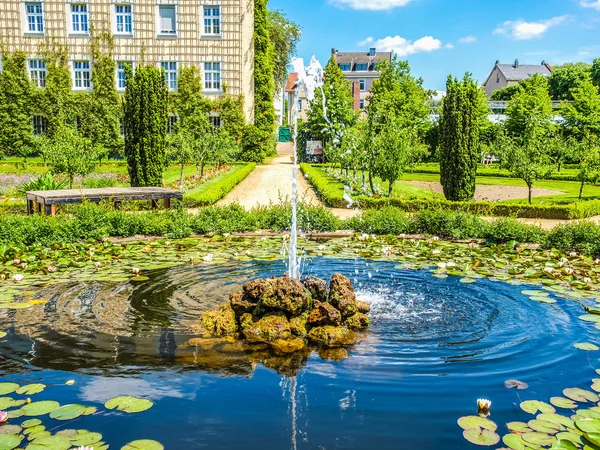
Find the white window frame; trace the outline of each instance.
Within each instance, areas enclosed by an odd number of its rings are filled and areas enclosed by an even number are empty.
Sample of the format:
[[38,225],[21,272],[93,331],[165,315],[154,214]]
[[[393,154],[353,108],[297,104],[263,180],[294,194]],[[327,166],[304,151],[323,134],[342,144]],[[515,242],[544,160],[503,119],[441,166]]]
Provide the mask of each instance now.
[[359,83],[361,93],[362,92],[366,92],[366,79],[359,79],[358,81]]
[[[215,128],[219,128],[223,126],[221,115],[217,112],[210,112],[208,116],[210,124]],[[216,123],[218,118],[218,124]]]
[[175,128],[176,125],[179,120],[179,116],[175,114],[171,113],[168,114],[167,130],[167,134],[171,134],[174,132]]
[[360,99],[359,102],[359,109],[362,110],[365,108],[366,104],[364,99]]
[[[46,85],[47,71],[46,61],[41,57],[32,57],[27,59],[27,68],[29,77],[32,82],[39,88],[45,88]],[[32,67],[32,62],[37,62],[38,67]],[[43,68],[38,66],[43,64]],[[43,73],[42,77],[39,76]],[[33,75],[36,74],[36,76]]]
[[[70,36],[79,36],[86,37],[90,36],[90,30],[91,26],[90,17],[90,2],[85,0],[79,1],[73,1],[67,3],[67,12],[68,30]],[[81,26],[82,22],[78,22],[80,29],[76,31],[74,28],[75,24],[73,20],[74,15],[73,10],[74,7],[80,7],[84,6],[86,9],[85,13],[86,21],[85,25],[88,30],[81,30]],[[82,12],[78,12],[74,13],[81,17],[85,16]]]
[[[223,62],[219,60],[214,61],[202,61],[202,68],[203,92],[210,93],[223,93]],[[214,70],[214,66],[211,66],[211,70],[207,70],[207,64],[219,64],[219,71]],[[214,74],[218,74],[219,76],[218,83],[218,87],[215,86]],[[211,83],[209,88],[207,83]]]
[[[179,9],[177,4],[165,3],[160,3],[156,5],[156,32],[157,38],[177,39],[179,32]],[[161,21],[160,10],[165,7],[169,8],[173,8],[175,12],[175,28],[174,32],[163,32],[161,26]]]
[[119,74],[121,73],[119,67],[120,64],[125,64],[129,63],[130,64],[132,68],[132,72],[135,73],[135,60],[131,58],[118,57],[120,58],[115,58],[115,82],[116,90],[120,92],[124,92],[126,88],[124,87],[120,87],[119,84]]
[[[32,126],[33,130],[32,131],[34,135],[39,136],[40,136],[46,133],[47,131],[48,124],[47,117],[43,115],[39,114],[36,114],[32,115]],[[42,129],[42,131],[38,133],[38,128]]]
[[172,69],[165,69],[165,74],[167,87],[170,92],[177,92],[178,88],[179,69],[180,69],[179,65],[179,61],[173,60],[164,59],[159,61],[159,69],[163,70],[163,64],[175,64],[175,78],[174,82],[175,84],[174,88],[171,84],[173,80],[172,80],[170,76],[173,72]]
[[[29,1],[25,1],[21,3],[21,11],[22,23],[23,35],[28,36],[36,36],[41,37],[45,36],[46,31],[45,6],[44,1],[38,0],[33,0]],[[31,5],[39,5],[41,8],[41,24],[42,30],[40,31],[37,30],[38,26],[38,21],[35,22],[35,30],[31,31],[29,28],[29,15],[26,8]],[[34,13],[34,17],[38,17],[38,13]]]
[[[129,2],[125,0],[123,1],[118,1],[114,2],[111,6],[111,18],[113,35],[117,37],[133,37],[135,30],[134,7],[133,2]],[[131,26],[131,30],[129,31],[126,30],[126,24],[125,19],[128,15],[124,13],[118,13],[116,9],[120,7],[130,7]],[[118,27],[119,27],[118,19],[119,15],[123,17],[123,30],[119,31]]]
[[[368,71],[368,63],[356,63],[355,66],[355,71]],[[359,70],[359,66],[361,67]]]
[[[223,23],[222,16],[223,9],[221,4],[217,2],[211,3],[207,3],[205,4],[201,4],[201,19],[200,17],[201,35],[203,37],[222,37],[223,29]],[[215,20],[213,15],[207,16],[206,14],[207,10],[213,10],[218,8],[219,13],[218,20],[218,32],[214,32],[215,25],[214,20]],[[207,32],[206,20],[211,20],[210,28],[210,32]]]
[[[92,62],[90,58],[73,58],[70,62],[71,69],[72,85],[72,91],[90,91],[93,89],[92,78]],[[88,63],[89,79],[89,86],[84,86],[86,80],[82,77],[82,86],[77,87],[77,70],[76,65],[79,63]]]

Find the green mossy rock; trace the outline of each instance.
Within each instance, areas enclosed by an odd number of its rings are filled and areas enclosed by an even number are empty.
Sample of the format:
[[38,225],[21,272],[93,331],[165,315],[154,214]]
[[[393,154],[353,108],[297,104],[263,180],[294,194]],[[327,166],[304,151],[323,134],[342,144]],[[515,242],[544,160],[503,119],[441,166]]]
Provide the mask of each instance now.
[[200,323],[203,328],[210,334],[215,334],[215,329],[216,319],[220,311],[215,310],[211,310],[206,312],[201,316]]
[[249,301],[248,297],[243,295],[242,293],[235,293],[230,295],[230,305],[232,309],[235,313],[238,318],[243,314],[252,312],[256,308],[256,304]]
[[246,283],[243,287],[243,291],[249,301],[257,302],[261,299],[266,296],[271,296],[273,292],[272,280],[262,279]]
[[333,275],[330,284],[329,301],[335,308],[339,310],[344,318],[356,314],[358,310],[355,294],[350,280],[339,273]]
[[298,317],[293,317],[289,320],[290,326],[291,331],[294,335],[302,338],[306,336],[308,332],[308,321],[309,313],[305,312]]
[[307,277],[301,281],[305,288],[309,291],[312,296],[313,300],[323,302],[327,302],[328,296],[328,289],[327,284],[325,281],[315,277]]
[[312,302],[312,298],[310,294],[299,281],[288,277],[275,279],[270,281],[273,288],[273,292],[263,296],[260,301],[261,305],[269,309],[279,310],[284,311],[294,316],[300,315],[304,311],[310,307]]
[[349,317],[344,320],[344,325],[348,327],[349,329],[354,330],[363,330],[368,328],[370,322],[368,317],[364,314],[359,312]]
[[307,337],[312,341],[322,346],[329,347],[340,347],[354,345],[357,339],[356,333],[345,327],[323,326],[311,329]]
[[296,337],[289,339],[278,339],[274,341],[270,344],[275,353],[280,354],[287,354],[294,353],[303,349],[306,345],[304,340]]
[[214,331],[217,336],[228,336],[235,335],[238,331],[238,326],[235,313],[231,307],[225,306],[226,307],[221,307],[215,319],[215,331]]
[[337,348],[321,348],[317,351],[320,357],[325,360],[329,360],[338,362],[351,357],[347,349],[342,347]]
[[211,350],[215,348],[224,344],[229,344],[237,342],[233,335],[228,337],[220,338],[195,338],[191,339],[185,344],[179,346],[180,349],[191,348],[198,348],[202,350]]
[[332,325],[338,325],[341,323],[342,319],[341,313],[334,307],[331,304],[327,303],[318,302],[310,313],[308,318],[308,322],[311,326]]
[[371,308],[369,304],[363,301],[357,300],[356,304],[359,312],[364,314],[368,314],[371,310]]
[[282,340],[290,339],[292,335],[290,327],[290,323],[284,313],[281,312],[277,313],[271,313],[257,320],[255,316],[248,318],[249,314],[243,315],[241,321],[242,331],[248,342],[253,343],[262,342],[267,343],[271,343],[277,340],[284,339]]

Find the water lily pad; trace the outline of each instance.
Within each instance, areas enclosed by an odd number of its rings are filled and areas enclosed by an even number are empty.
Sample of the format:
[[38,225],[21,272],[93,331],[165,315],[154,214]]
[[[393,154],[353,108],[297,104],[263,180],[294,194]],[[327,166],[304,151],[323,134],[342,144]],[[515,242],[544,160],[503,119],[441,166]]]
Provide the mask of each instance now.
[[521,435],[515,434],[508,434],[502,438],[503,443],[508,447],[514,450],[524,450],[528,447],[523,439]]
[[529,296],[530,300],[542,303],[549,304],[553,304],[557,303],[557,300],[549,297],[530,297]]
[[42,421],[38,419],[30,419],[25,421],[20,425],[24,428],[28,428],[36,426],[42,424]]
[[82,415],[85,411],[86,407],[82,405],[76,404],[72,404],[63,406],[51,412],[50,416],[52,419],[64,421],[65,420],[71,420],[76,418]]
[[137,413],[145,411],[151,408],[153,404],[150,400],[146,399],[133,397],[129,396],[120,396],[111,399],[105,403],[105,407],[110,410],[115,409],[115,408],[120,411],[128,413]]
[[581,445],[582,441],[582,436],[572,431],[567,431],[569,432],[561,432],[556,435],[557,440],[564,440],[569,441],[576,444],[577,445]]
[[[459,281],[464,284],[471,284],[476,283],[476,280],[472,278],[466,277],[465,278],[461,278]],[[491,445],[493,445],[492,443]]]
[[60,404],[55,401],[41,401],[39,402],[34,402],[27,405],[23,406],[22,410],[26,416],[39,416],[48,414],[60,408]]
[[0,383],[0,395],[4,395],[15,392],[20,386],[19,384],[6,382],[7,383]]
[[149,279],[149,277],[145,276],[136,276],[138,277],[133,277],[129,279],[132,281],[140,282],[143,281],[148,281]]
[[34,433],[29,433],[31,434],[27,435],[27,439],[30,441],[35,441],[33,440],[39,439],[53,435],[52,434],[52,433],[46,430],[42,430],[44,431],[38,431]]
[[492,431],[497,431],[497,425],[489,419],[477,416],[465,416],[458,419],[458,425],[465,430],[480,428]]
[[9,408],[15,407],[15,401],[13,398],[9,397],[0,397],[0,411],[5,410]]
[[0,339],[6,337],[7,335],[7,333],[3,331],[0,331]]
[[547,291],[539,290],[525,290],[520,293],[523,295],[531,297],[546,297],[550,295]]
[[25,395],[34,395],[42,392],[46,387],[46,385],[42,384],[32,384],[24,386],[23,386],[16,390],[17,395],[18,394]]
[[5,424],[0,426],[0,434],[13,434],[17,435],[22,431],[22,427],[15,425],[9,424]]
[[586,315],[579,316],[579,319],[583,321],[600,323],[600,315],[590,314],[584,314]]
[[550,403],[555,406],[560,408],[567,409],[576,409],[579,405],[572,400],[562,397],[553,397],[550,399]]
[[510,422],[506,424],[507,428],[511,431],[519,433],[531,432],[532,431],[525,422]]
[[[163,445],[156,441],[150,440],[136,440],[124,446],[121,450],[164,450]],[[495,445],[493,444],[486,444],[489,445]],[[487,432],[490,433],[492,432]]]
[[577,349],[588,351],[596,351],[600,350],[600,348],[597,346],[593,344],[589,343],[578,343],[573,345]]
[[46,427],[40,424],[32,427],[30,427],[25,429],[23,433],[26,435],[38,432],[45,431],[46,429]]
[[570,441],[566,440],[558,440],[552,445],[552,449],[573,450],[577,450],[578,448],[579,447]]
[[536,432],[532,432],[530,433],[526,433],[521,436],[525,442],[539,446],[549,446],[553,444],[557,439],[553,436],[549,436],[548,434]]
[[527,383],[517,380],[508,380],[504,382],[504,385],[507,389],[516,388],[519,390],[523,390],[528,388],[529,387]]
[[17,448],[21,443],[22,439],[20,436],[12,434],[4,434],[0,436],[0,450],[11,450]]
[[83,414],[84,416],[91,415],[95,414],[97,412],[97,408],[92,406],[89,406],[85,408],[85,410]]
[[550,405],[546,403],[540,401],[534,400],[529,400],[521,403],[520,406],[522,410],[526,412],[531,414],[535,414],[539,412],[542,413],[554,413],[555,409]]
[[562,429],[565,429],[560,425],[555,423],[549,422],[542,420],[532,420],[528,422],[528,426],[533,430],[539,432],[547,434],[555,434]]
[[35,440],[27,446],[27,450],[67,450],[71,448],[71,442],[68,438],[61,436],[53,435],[55,436],[48,436],[40,438]]
[[584,403],[587,401],[597,403],[600,399],[597,394],[593,393],[593,392],[578,388],[568,388],[563,391],[563,395],[568,398],[572,399],[572,400]]
[[86,430],[79,430],[77,435],[70,438],[73,446],[91,446],[94,444],[96,444],[102,440],[102,434],[95,432],[89,432]]
[[16,410],[8,411],[8,417],[9,419],[13,419],[21,417],[25,414],[23,412],[21,409]]
[[568,428],[574,428],[574,422],[570,418],[557,414],[539,414],[536,419],[538,420],[549,422],[556,424],[561,425]]

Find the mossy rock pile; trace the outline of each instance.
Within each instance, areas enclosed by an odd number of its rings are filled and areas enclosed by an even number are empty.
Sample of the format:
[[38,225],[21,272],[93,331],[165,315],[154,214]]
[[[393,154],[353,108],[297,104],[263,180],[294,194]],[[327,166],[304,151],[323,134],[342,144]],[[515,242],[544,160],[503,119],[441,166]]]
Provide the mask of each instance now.
[[242,292],[231,294],[228,305],[204,313],[200,320],[200,332],[205,337],[242,339],[249,345],[268,345],[276,354],[287,354],[305,350],[308,345],[323,348],[338,348],[354,345],[358,338],[357,331],[365,330],[369,325],[369,319],[366,314],[371,310],[368,304],[357,300],[351,281],[340,274],[335,274],[328,285],[322,280],[311,276],[300,281],[287,277],[255,280],[244,285]]

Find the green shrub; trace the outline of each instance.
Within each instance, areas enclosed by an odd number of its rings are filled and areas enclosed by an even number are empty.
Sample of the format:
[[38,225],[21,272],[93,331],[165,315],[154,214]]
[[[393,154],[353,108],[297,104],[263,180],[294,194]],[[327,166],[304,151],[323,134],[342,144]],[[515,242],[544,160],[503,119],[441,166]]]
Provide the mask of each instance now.
[[566,250],[573,250],[578,251],[595,256],[600,256],[600,226],[590,222],[577,222],[572,224],[560,225],[552,229],[547,235],[544,243],[547,248],[554,248]]
[[453,212],[441,210],[421,210],[414,215],[418,231],[420,233],[461,240],[462,239],[484,238],[487,234],[489,225],[480,218],[472,214],[464,212]]
[[394,235],[405,234],[416,234],[418,231],[415,221],[403,211],[401,209],[390,207],[385,207],[378,210],[374,209],[365,211],[359,216],[351,218],[345,222],[345,228],[365,233],[384,235],[390,234]]
[[513,241],[531,243],[542,243],[545,237],[545,233],[543,229],[538,226],[524,224],[512,218],[499,218],[488,224],[488,234],[484,237],[490,241],[499,242],[506,242]]
[[230,192],[253,171],[256,166],[255,162],[244,165],[237,165],[227,172],[222,174],[192,190],[184,195],[184,205],[191,208],[205,206],[209,206],[214,204],[224,197]]
[[59,180],[55,178],[50,172],[48,172],[24,184],[19,188],[19,192],[23,194],[29,191],[58,190],[65,189],[68,187],[68,180]]

